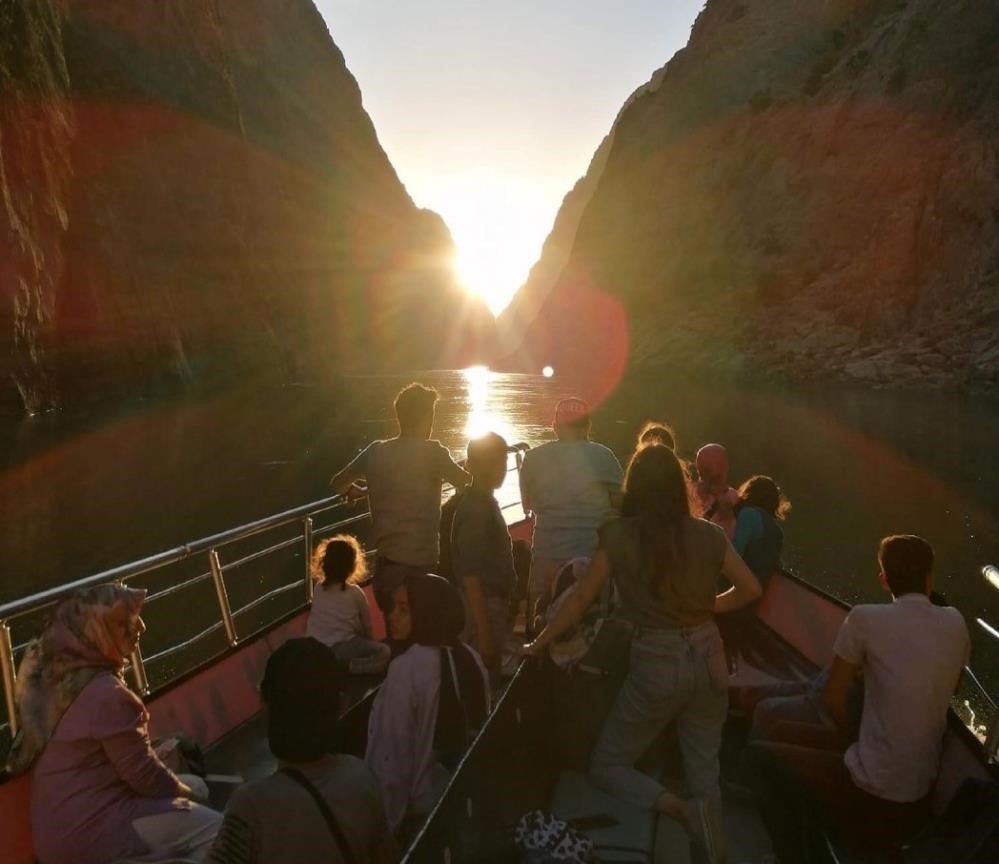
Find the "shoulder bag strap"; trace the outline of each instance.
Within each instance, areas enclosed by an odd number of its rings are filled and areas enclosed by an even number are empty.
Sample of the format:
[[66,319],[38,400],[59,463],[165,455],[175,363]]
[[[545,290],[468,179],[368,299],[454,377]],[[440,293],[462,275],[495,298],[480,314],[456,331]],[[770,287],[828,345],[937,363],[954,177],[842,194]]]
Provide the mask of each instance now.
[[327,802],[303,773],[296,768],[289,766],[280,769],[282,773],[294,780],[308,792],[323,816],[338,848],[346,864],[356,864],[356,859],[349,843]]

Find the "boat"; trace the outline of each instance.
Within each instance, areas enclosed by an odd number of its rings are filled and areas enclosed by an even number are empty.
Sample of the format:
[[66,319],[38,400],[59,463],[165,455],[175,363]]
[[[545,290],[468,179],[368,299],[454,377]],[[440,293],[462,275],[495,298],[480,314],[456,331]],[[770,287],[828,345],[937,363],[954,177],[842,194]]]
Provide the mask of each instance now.
[[[39,631],[45,611],[80,589],[110,582],[151,588],[143,614],[151,634],[172,632],[178,603],[197,604],[211,621],[196,632],[176,635],[152,654],[137,646],[127,671],[131,684],[147,703],[153,737],[185,732],[205,746],[214,805],[221,806],[234,780],[259,778],[273,771],[276,763],[267,748],[258,687],[268,655],[287,639],[304,635],[312,588],[308,564],[316,540],[341,532],[364,533],[370,518],[363,505],[335,495],[0,606],[0,661],[8,737],[13,730],[16,663],[29,638]],[[551,721],[551,672],[533,660],[522,661],[455,771],[443,795],[403,858],[412,864],[509,861],[511,829],[521,815],[536,808],[572,821],[592,839],[602,862],[697,861],[679,824],[606,796],[559,757]],[[783,680],[803,680],[831,661],[833,642],[849,606],[797,576],[782,570],[769,579],[731,686],[736,689]],[[939,814],[967,779],[999,780],[999,721],[993,719],[987,735],[974,731],[952,707],[933,804]],[[32,864],[28,776],[0,779],[0,859],[7,864]],[[752,804],[725,800],[725,826],[732,862],[760,860],[770,843]],[[339,750],[363,754],[369,713],[378,682],[364,682],[341,717]],[[513,539],[529,543],[533,526],[517,500],[502,505]],[[731,711],[722,762],[738,759],[738,727],[746,719]],[[816,829],[818,843],[829,864],[844,864],[855,859]],[[671,761],[666,750],[651,766],[669,781]],[[371,602],[375,638],[384,638],[386,628],[375,603]],[[523,447],[511,450],[510,471],[520,471]],[[995,704],[981,687],[979,697]],[[259,577],[263,566],[273,578]]]

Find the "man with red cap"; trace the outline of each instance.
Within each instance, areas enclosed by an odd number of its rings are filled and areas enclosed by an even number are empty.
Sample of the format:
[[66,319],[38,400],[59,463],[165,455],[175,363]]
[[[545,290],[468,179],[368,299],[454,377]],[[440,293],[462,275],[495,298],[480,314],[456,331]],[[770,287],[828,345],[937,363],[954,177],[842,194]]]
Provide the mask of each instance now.
[[529,610],[533,610],[535,601],[550,590],[554,577],[563,565],[574,558],[591,556],[597,545],[597,530],[608,518],[612,517],[619,502],[623,470],[610,448],[589,440],[590,426],[589,406],[581,399],[568,397],[557,404],[553,426],[557,439],[530,450],[525,456],[520,476],[521,493],[525,510],[533,512],[536,519],[529,588]]

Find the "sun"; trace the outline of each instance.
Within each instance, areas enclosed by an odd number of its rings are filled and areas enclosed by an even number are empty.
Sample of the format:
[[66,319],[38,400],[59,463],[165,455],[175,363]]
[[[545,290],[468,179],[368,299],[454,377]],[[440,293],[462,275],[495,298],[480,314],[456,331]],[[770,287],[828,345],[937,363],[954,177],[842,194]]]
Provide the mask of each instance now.
[[541,246],[551,227],[553,216],[546,191],[527,179],[469,169],[442,178],[429,205],[442,215],[452,234],[456,248],[455,273],[468,292],[480,296],[493,314],[498,316],[508,305],[539,257]]

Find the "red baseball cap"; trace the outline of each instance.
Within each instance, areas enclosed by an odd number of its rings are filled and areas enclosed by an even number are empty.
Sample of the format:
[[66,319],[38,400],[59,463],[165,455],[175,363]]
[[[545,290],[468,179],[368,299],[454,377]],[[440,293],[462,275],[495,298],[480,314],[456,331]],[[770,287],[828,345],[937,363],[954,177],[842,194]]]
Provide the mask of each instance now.
[[556,407],[554,421],[554,426],[556,433],[562,424],[568,423],[572,423],[588,416],[590,412],[589,405],[583,400],[575,397],[571,397],[560,400]]

